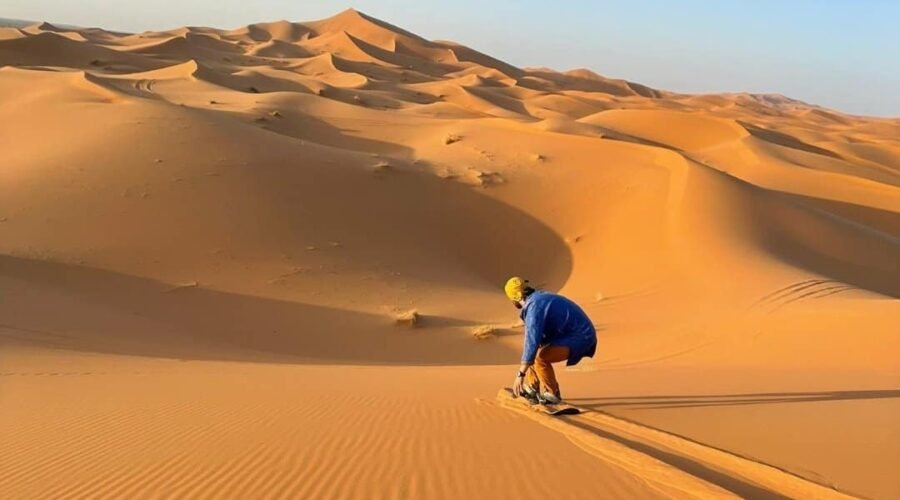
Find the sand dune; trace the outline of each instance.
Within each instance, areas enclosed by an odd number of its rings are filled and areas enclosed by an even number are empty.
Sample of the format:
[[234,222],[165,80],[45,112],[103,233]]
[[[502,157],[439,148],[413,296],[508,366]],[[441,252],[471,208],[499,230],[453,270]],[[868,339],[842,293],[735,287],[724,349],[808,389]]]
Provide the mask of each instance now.
[[0,40],[7,40],[21,38],[29,36],[19,29],[11,27],[2,27],[0,30]]
[[294,43],[308,38],[311,32],[308,28],[299,24],[283,20],[269,23],[260,23],[248,25],[248,26],[224,33],[224,37],[242,39],[249,38],[248,42],[263,42],[278,41],[288,43]]
[[300,58],[311,57],[313,54],[302,47],[275,39],[255,46],[247,53],[255,56],[264,57],[280,58],[284,59],[289,58]]
[[[897,391],[900,379],[900,120],[851,116],[776,94],[682,95],[578,69],[519,68],[454,42],[432,41],[353,9],[321,21],[259,23],[232,30],[198,27],[132,34],[40,24],[0,31],[0,341],[0,484],[2,498],[175,496],[236,497],[564,497],[645,498],[898,496]],[[590,409],[577,420],[535,422],[495,401],[496,388],[508,384],[520,350],[522,328],[499,287],[509,275],[525,275],[539,287],[560,291],[586,307],[601,335],[597,359],[561,374],[565,395]]]
[[606,94],[618,96],[662,97],[664,93],[645,86],[622,80],[607,79],[587,69],[578,69],[560,73],[544,68],[538,68],[530,72],[532,76],[547,82],[558,90],[578,90],[590,92],[600,92]]
[[602,126],[629,136],[644,140],[651,144],[661,144],[689,152],[707,148],[738,140],[750,134],[733,120],[725,120],[693,114],[658,110],[608,110],[579,119],[585,123]]
[[82,34],[74,30],[60,28],[50,23],[42,22],[43,23],[38,23],[22,28],[23,33],[31,35],[35,35],[46,32],[51,32],[72,40],[74,41],[83,42],[87,40]]
[[126,67],[131,70],[148,69],[159,64],[155,62],[96,45],[71,39],[53,32],[41,32],[34,35],[0,41],[0,64],[7,66],[48,66],[85,69],[107,67],[111,70]]
[[389,51],[393,51],[398,40],[414,43],[429,43],[417,35],[385,22],[371,17],[354,9],[349,9],[330,18],[305,24],[310,30],[318,35],[326,33],[342,33],[364,40],[368,43]]

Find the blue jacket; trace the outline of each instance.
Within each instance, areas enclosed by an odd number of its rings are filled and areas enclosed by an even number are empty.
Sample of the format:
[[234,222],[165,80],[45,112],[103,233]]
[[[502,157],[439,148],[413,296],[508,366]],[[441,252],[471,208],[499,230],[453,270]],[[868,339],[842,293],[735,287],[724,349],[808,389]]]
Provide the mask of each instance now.
[[534,363],[538,348],[547,344],[564,346],[571,349],[567,365],[577,364],[584,356],[591,357],[595,354],[597,341],[595,328],[585,312],[574,302],[560,295],[540,291],[536,291],[526,298],[521,314],[525,326],[524,345],[522,363]]

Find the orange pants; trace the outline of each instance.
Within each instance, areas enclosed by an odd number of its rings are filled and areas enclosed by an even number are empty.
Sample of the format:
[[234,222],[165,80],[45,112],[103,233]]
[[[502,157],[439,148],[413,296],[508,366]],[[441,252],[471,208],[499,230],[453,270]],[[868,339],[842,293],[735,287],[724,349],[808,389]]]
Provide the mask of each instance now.
[[542,392],[549,392],[561,398],[560,391],[558,382],[556,378],[552,363],[567,361],[571,350],[568,347],[556,345],[545,345],[538,350],[534,364],[527,370],[525,383],[540,390]]

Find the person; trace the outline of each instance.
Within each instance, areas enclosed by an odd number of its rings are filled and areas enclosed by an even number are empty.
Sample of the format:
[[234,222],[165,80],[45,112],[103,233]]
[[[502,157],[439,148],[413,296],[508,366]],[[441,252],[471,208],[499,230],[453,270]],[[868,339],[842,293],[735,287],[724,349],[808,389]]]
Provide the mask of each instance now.
[[519,310],[525,328],[521,363],[513,387],[513,396],[526,398],[535,403],[558,404],[561,400],[561,392],[552,364],[565,361],[568,366],[575,365],[584,357],[593,357],[596,351],[597,340],[595,327],[586,314],[576,303],[561,295],[536,290],[528,285],[528,281],[518,277],[511,277],[504,287],[506,295]]

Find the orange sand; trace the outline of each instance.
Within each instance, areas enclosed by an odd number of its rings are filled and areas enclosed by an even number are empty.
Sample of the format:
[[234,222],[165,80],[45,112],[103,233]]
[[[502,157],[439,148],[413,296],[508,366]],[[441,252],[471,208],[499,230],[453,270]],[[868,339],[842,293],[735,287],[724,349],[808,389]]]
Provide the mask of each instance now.
[[[433,42],[353,10],[322,21],[263,23],[229,31],[194,27],[138,35],[40,25],[0,33],[0,498],[116,497],[301,498],[679,498],[861,495],[880,499],[900,497],[900,194],[900,120],[856,117],[772,95],[680,95],[577,70],[521,69],[452,42]],[[564,396],[592,412],[550,421],[506,409],[494,394],[513,379],[522,330],[500,287],[514,273],[577,300],[596,321],[601,341],[597,358],[560,374]]]

